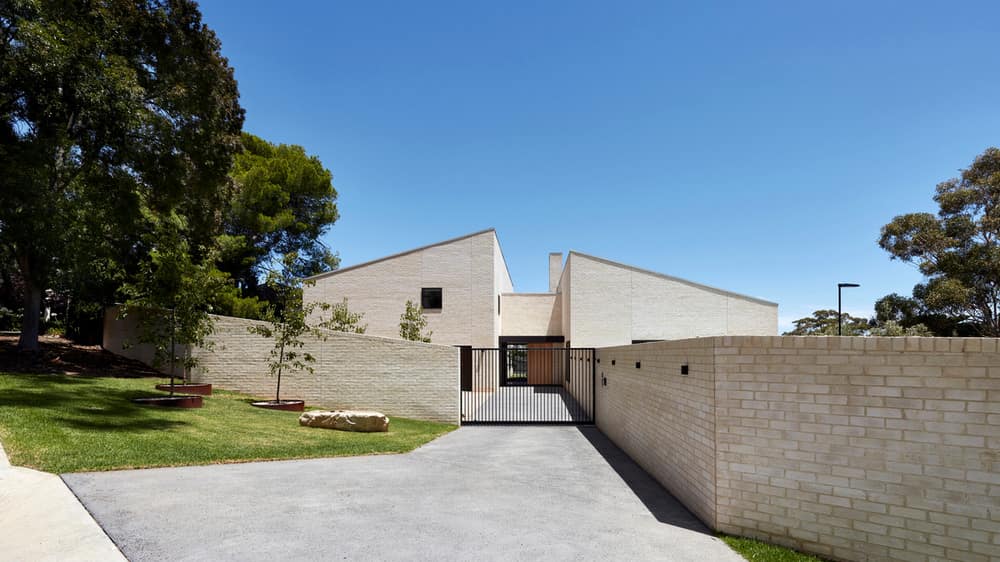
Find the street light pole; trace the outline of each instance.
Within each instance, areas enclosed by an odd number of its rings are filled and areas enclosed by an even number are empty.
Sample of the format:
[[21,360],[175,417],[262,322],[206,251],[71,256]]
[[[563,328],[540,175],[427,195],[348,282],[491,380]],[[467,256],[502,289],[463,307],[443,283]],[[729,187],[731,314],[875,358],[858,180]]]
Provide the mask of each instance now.
[[852,288],[859,287],[859,284],[851,283],[838,283],[838,336],[842,336],[842,288]]

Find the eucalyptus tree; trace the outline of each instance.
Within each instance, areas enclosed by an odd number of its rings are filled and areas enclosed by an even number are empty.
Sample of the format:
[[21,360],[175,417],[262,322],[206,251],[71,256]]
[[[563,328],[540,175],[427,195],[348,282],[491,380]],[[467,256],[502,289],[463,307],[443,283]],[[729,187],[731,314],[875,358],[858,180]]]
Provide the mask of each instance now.
[[926,282],[916,285],[913,293],[924,313],[942,315],[955,321],[957,328],[970,327],[985,336],[1000,336],[1000,149],[988,148],[957,178],[952,178],[937,185],[934,199],[939,209],[937,213],[911,213],[898,216],[882,228],[878,244],[895,259],[914,264],[926,278]]

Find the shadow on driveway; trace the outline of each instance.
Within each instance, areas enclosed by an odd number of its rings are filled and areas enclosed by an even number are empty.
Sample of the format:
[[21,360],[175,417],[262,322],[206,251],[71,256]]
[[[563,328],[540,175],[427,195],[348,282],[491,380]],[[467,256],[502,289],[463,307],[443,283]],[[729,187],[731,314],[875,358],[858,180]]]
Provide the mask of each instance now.
[[579,426],[578,430],[630,488],[654,517],[660,522],[705,534],[714,534],[700,520],[644,470],[594,426]]
[[745,562],[594,427],[555,426],[466,426],[407,454],[71,474],[62,476],[129,560],[291,560],[333,557],[348,560],[576,560],[662,560],[680,562]]

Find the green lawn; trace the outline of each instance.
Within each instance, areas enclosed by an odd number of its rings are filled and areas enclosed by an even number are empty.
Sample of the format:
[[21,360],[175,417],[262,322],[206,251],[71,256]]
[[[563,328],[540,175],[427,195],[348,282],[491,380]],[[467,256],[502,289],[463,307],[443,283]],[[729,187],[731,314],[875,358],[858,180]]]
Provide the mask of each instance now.
[[283,459],[407,452],[456,428],[452,425],[391,417],[388,433],[354,433],[298,426],[296,413],[264,410],[250,406],[248,396],[219,390],[205,400],[203,409],[177,410],[132,404],[130,398],[162,394],[153,389],[159,378],[114,378],[40,374],[14,374],[0,372],[0,440],[12,463],[54,473],[274,459]]
[[735,551],[751,562],[825,562],[821,558],[811,555],[802,553],[780,546],[762,542],[754,539],[724,535],[720,535],[721,539]]

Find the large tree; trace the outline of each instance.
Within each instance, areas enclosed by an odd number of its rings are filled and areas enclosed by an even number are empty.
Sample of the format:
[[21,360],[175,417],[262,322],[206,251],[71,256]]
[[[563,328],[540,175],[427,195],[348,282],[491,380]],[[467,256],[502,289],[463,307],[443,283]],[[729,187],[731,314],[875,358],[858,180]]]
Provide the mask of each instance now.
[[[794,329],[782,335],[790,335],[837,336],[839,332],[838,312],[834,310],[816,310],[812,316],[804,317],[794,321]],[[858,317],[854,317],[844,312],[842,316],[842,336],[864,336],[868,329],[868,320]]]
[[928,309],[923,299],[925,286],[919,284],[914,291],[914,296],[908,297],[893,293],[878,300],[875,304],[875,315],[874,319],[876,326],[899,325],[904,331],[921,332],[916,335],[955,336],[965,336],[974,335],[972,327],[964,324],[958,319]]
[[879,245],[897,259],[916,265],[927,280],[914,288],[914,295],[929,314],[943,315],[954,320],[959,327],[970,327],[984,336],[1000,336],[1000,149],[988,147],[960,176],[938,184],[934,198],[939,207],[938,213],[913,213],[898,216],[882,228]]
[[85,234],[104,239],[132,231],[113,226],[138,220],[142,208],[161,214],[178,213],[184,216],[193,247],[213,237],[233,154],[238,146],[243,117],[235,80],[214,33],[203,24],[196,4],[189,0],[105,0],[86,2],[51,0],[7,0],[0,3],[0,244],[14,257],[23,286],[24,308],[20,348],[37,349],[40,298],[63,262],[70,263],[70,253],[88,245],[78,239],[85,230],[66,227],[87,207],[96,223],[110,226]]
[[332,175],[315,156],[309,156],[301,146],[280,144],[276,145],[245,132],[242,136],[242,149],[235,157],[230,175],[233,181],[233,194],[223,214],[224,234],[219,238],[222,249],[220,268],[230,274],[245,297],[268,297],[268,288],[258,282],[272,272],[301,278],[335,269],[340,261],[319,239],[339,217],[336,203],[337,193],[332,184]]

